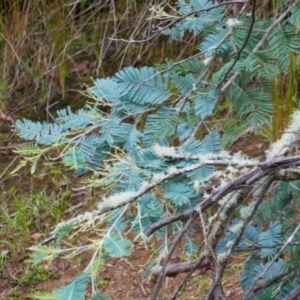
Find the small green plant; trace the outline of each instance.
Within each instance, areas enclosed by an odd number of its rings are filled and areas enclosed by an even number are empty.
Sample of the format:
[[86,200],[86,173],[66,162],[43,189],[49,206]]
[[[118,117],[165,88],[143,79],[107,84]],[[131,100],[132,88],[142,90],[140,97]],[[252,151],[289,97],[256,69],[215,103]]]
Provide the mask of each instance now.
[[37,267],[33,269],[29,268],[25,269],[25,271],[22,275],[17,281],[18,284],[23,285],[37,285],[42,282],[44,282],[50,279],[52,274],[53,274],[53,271],[48,270],[42,267]]
[[[19,195],[18,191],[11,190],[11,199],[9,203],[3,200],[3,204],[1,207],[1,214],[0,219],[3,224],[5,224],[5,231],[0,232],[0,240],[8,238],[12,243],[14,245],[19,245],[22,247],[29,241],[32,230],[45,234],[47,232],[46,229],[44,220],[48,218],[56,220],[60,219],[68,205],[66,199],[69,199],[70,195],[70,191],[67,190],[60,195],[55,197],[49,201],[49,197],[45,190],[27,196],[25,195]],[[32,222],[34,218],[35,222]]]

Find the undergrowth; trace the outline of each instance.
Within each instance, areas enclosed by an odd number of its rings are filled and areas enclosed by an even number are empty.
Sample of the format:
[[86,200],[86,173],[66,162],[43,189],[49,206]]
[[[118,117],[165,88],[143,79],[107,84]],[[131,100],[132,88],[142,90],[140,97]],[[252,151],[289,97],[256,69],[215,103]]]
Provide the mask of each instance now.
[[[105,1],[95,2],[88,0],[75,1],[71,2],[67,0],[43,1],[42,6],[40,1],[34,0],[26,1],[19,0],[15,1],[1,1],[0,6],[0,110],[5,115],[18,115],[36,118],[52,118],[51,112],[55,108],[70,104],[80,107],[84,101],[79,92],[85,89],[85,83],[90,83],[90,77],[96,78],[111,75],[120,68],[129,65],[140,65],[141,61],[154,61],[158,64],[165,57],[178,57],[182,51],[191,52],[186,43],[181,43],[171,49],[163,46],[162,42],[165,38],[153,40],[142,44],[125,44],[116,38],[133,39],[140,39],[149,35],[155,22],[153,18],[154,12],[148,11],[152,6],[156,6],[160,1],[145,2],[140,0],[120,1]],[[149,22],[145,22],[145,18],[149,18]]]

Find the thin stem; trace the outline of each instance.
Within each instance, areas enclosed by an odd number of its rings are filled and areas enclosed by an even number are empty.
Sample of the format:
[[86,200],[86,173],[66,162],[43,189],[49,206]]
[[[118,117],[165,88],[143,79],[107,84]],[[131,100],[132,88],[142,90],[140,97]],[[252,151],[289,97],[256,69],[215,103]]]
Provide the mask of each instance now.
[[[252,51],[244,62],[245,63],[249,60],[251,56],[259,50],[264,44],[266,40],[275,27],[288,15],[295,4],[293,4],[288,7],[285,12],[280,15],[268,28],[265,32],[265,33],[254,49]],[[228,80],[226,84],[222,87],[221,92],[225,92],[226,89],[232,84],[239,74],[238,72],[235,72],[232,77]]]
[[196,212],[193,212],[192,216],[191,217],[186,223],[182,229],[175,237],[171,246],[168,254],[164,261],[156,286],[152,297],[151,296],[151,300],[157,300],[158,298],[159,292],[163,282],[164,276],[165,278],[165,273],[167,266],[168,262],[169,262],[174,251],[184,235],[195,220],[197,216]]
[[145,39],[139,40],[132,40],[120,39],[110,38],[110,40],[117,41],[122,41],[128,43],[144,43],[149,41],[156,37],[164,30],[171,27],[182,20],[188,18],[189,16],[203,12],[207,12],[214,9],[218,8],[222,6],[234,4],[245,4],[249,2],[248,0],[243,0],[239,1],[228,1],[216,4],[206,8],[198,9],[200,10],[195,10],[189,13],[175,19],[175,20],[168,24],[163,27],[159,28],[153,35]]

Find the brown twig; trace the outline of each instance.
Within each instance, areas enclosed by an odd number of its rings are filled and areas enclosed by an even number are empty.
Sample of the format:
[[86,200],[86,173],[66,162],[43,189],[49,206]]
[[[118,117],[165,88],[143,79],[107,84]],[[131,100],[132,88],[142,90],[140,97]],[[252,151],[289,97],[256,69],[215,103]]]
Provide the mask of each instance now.
[[[188,272],[189,271],[190,271],[196,264],[198,268],[206,268],[210,266],[210,261],[207,259],[203,260],[199,265],[199,259],[195,260],[181,263],[176,263],[168,265],[165,271],[165,276],[171,276],[169,277],[175,276],[180,273]],[[158,268],[154,270],[152,274],[154,277],[158,277],[162,270],[162,267],[158,267]]]

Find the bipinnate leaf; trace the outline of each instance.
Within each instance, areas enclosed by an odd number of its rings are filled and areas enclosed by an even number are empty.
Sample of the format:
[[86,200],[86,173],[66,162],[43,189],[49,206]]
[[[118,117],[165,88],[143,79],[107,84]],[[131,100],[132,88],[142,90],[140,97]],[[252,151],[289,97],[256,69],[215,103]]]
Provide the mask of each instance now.
[[92,296],[91,300],[109,300],[111,299],[107,294],[100,291],[98,291]]
[[118,234],[113,233],[108,236],[107,236],[103,239],[104,245],[104,247],[107,253],[112,257],[116,257],[129,256],[133,249],[132,244],[132,243],[129,239],[125,238],[121,238]]
[[69,284],[63,287],[58,290],[53,292],[55,296],[56,300],[83,300],[84,298],[89,279],[89,276],[84,272],[81,274],[74,280]]

